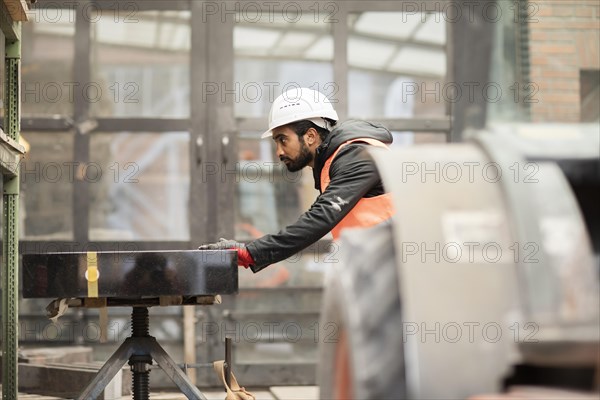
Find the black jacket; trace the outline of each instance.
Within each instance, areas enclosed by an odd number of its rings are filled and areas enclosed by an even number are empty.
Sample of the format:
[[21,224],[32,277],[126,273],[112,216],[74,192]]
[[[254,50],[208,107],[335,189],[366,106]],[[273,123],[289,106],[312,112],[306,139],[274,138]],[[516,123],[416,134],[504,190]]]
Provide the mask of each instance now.
[[391,133],[383,126],[364,121],[350,120],[335,127],[316,151],[313,173],[315,182],[315,188],[321,192],[308,211],[302,214],[296,222],[288,226],[276,234],[266,235],[247,244],[247,248],[255,261],[255,265],[250,268],[256,273],[269,265],[285,259],[313,244],[333,229],[352,209],[361,198],[378,196],[385,193],[379,174],[372,160],[364,154],[367,143],[355,142],[344,147],[333,160],[330,169],[330,183],[324,193],[320,187],[320,174],[325,162],[341,144],[353,139],[366,137],[375,139],[387,144],[391,143],[393,139]]

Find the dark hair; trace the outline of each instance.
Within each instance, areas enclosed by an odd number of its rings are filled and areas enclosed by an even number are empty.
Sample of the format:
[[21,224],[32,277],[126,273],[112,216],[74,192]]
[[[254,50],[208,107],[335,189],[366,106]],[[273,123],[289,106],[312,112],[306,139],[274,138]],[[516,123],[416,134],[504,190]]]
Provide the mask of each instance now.
[[[295,122],[288,124],[288,125],[298,136],[300,138],[306,133],[308,129],[313,128],[317,131],[322,141],[324,141],[329,134],[329,130],[318,126],[312,122],[308,120],[303,120]],[[336,125],[336,121],[330,119],[326,119],[332,127]]]

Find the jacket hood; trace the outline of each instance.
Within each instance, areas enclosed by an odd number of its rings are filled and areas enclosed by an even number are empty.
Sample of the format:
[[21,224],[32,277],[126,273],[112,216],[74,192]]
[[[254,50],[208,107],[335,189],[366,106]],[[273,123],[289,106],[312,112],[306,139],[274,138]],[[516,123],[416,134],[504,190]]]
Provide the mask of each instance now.
[[361,138],[371,138],[382,142],[388,145],[392,143],[393,137],[390,131],[381,124],[360,120],[349,120],[334,127],[323,143],[317,148],[313,173],[315,178],[315,185],[318,190],[320,185],[319,180],[321,170],[325,162],[338,148],[342,144],[350,140]]
[[318,164],[322,165],[337,149],[342,143],[359,138],[370,138],[378,140],[388,145],[392,143],[393,137],[389,130],[380,124],[359,120],[350,120],[334,127],[334,128],[323,143],[318,147],[316,156]]

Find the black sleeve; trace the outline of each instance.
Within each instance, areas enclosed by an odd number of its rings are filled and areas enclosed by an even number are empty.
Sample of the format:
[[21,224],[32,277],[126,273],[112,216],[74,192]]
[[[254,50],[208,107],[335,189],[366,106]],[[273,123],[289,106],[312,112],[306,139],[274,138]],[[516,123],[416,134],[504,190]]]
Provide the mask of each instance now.
[[285,259],[299,252],[317,241],[333,229],[350,211],[356,204],[373,187],[381,184],[379,175],[373,161],[364,155],[365,145],[359,144],[353,144],[347,146],[340,151],[332,163],[330,171],[331,181],[326,190],[317,198],[308,211],[302,214],[296,222],[288,226],[276,234],[268,235],[248,243],[247,248],[255,261],[255,265],[250,267],[254,272],[258,272],[267,266]]

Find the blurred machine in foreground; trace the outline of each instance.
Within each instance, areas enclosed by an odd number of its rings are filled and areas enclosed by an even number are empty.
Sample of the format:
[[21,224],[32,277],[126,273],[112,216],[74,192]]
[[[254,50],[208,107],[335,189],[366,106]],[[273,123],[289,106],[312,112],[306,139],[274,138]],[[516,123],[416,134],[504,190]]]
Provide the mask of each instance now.
[[476,135],[462,144],[420,146],[372,153],[387,189],[393,193],[397,213],[391,225],[346,232],[340,244],[339,261],[328,276],[321,327],[336,326],[335,334],[321,341],[321,398],[392,399],[464,399],[487,393],[499,393],[515,385],[539,386],[591,392],[599,390],[599,281],[598,276],[600,180],[600,128],[596,125],[509,125]]

